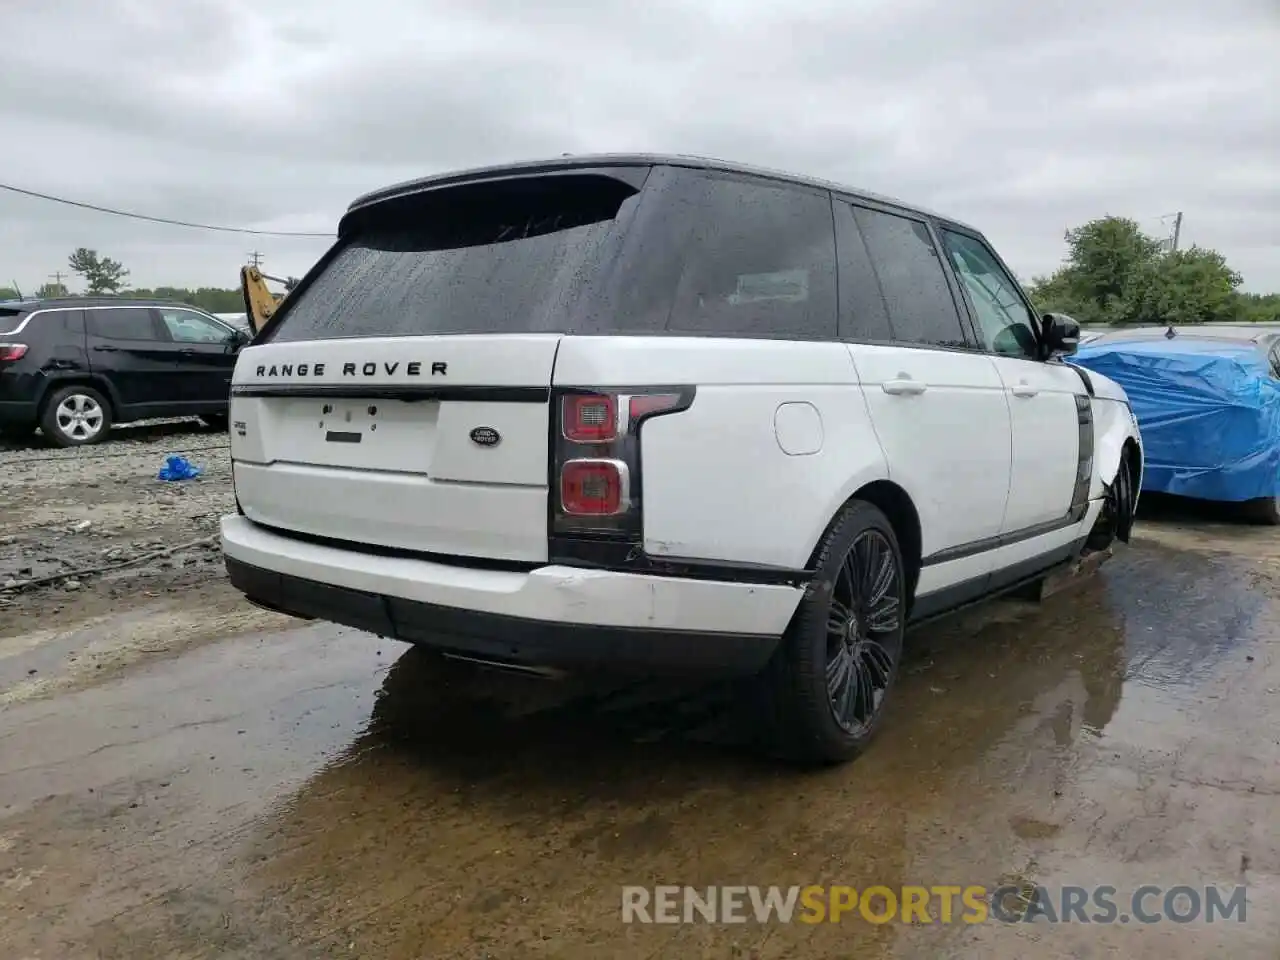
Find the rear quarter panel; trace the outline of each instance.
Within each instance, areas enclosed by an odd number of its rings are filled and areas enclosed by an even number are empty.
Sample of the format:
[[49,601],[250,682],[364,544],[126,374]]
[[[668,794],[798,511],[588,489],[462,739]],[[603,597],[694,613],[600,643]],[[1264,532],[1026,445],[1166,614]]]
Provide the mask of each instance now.
[[872,429],[855,369],[843,344],[683,337],[564,338],[556,364],[556,385],[609,387],[694,384],[697,396],[689,410],[645,422],[640,436],[645,550],[652,556],[803,569],[832,515],[853,492],[867,483],[887,477],[885,458]]

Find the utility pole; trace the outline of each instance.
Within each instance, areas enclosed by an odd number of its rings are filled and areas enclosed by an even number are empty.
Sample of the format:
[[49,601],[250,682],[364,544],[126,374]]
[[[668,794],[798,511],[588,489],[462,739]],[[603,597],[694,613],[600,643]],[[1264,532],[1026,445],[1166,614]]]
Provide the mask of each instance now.
[[256,250],[249,253],[249,264],[256,267],[261,267],[262,255]]
[[49,278],[53,280],[58,287],[62,286],[62,282],[64,275],[59,271],[57,271],[53,274],[49,275]]
[[1174,231],[1172,241],[1172,252],[1177,252],[1179,243],[1183,215],[1181,211],[1176,213],[1175,220]]

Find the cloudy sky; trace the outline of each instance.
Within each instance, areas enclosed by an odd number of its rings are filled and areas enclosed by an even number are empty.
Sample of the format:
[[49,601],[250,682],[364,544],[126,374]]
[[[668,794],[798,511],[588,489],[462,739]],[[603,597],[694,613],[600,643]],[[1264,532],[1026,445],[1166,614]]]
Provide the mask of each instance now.
[[[980,225],[1024,280],[1058,264],[1064,228],[1107,213],[1132,216],[1155,234],[1172,229],[1160,215],[1184,211],[1183,241],[1221,249],[1254,291],[1280,291],[1280,0],[634,0],[0,0],[0,182],[156,216],[268,230],[328,232],[350,199],[371,187],[444,169],[573,152],[649,150],[711,155],[818,175],[921,203]],[[66,265],[69,250],[85,245],[126,263],[136,284],[232,286],[249,250],[260,250],[269,273],[300,274],[325,249],[326,241],[231,235],[134,222],[0,192],[0,283],[34,287]]]

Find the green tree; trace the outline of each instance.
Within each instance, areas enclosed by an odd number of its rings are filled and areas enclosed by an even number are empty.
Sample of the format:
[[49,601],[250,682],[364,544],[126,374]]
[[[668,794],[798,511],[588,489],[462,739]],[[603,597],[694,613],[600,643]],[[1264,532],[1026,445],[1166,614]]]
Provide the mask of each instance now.
[[1161,242],[1143,233],[1135,221],[1109,215],[1066,232],[1067,256],[1062,266],[1049,277],[1035,278],[1028,291],[1040,309],[1065,312],[1085,324],[1146,324],[1215,322],[1264,318],[1275,314],[1278,304],[1260,297],[1252,301],[1236,291],[1242,279],[1217,251],[1196,247],[1163,254]]
[[1244,322],[1280,322],[1280,294],[1276,293],[1268,294],[1238,293],[1241,314],[1240,320]]
[[124,295],[140,298],[150,298],[176,301],[197,307],[212,313],[240,313],[244,311],[242,292],[238,289],[228,289],[203,287],[194,289],[165,286],[160,286],[153,289],[139,288],[123,291]]
[[1127,323],[1127,295],[1135,278],[1159,258],[1160,243],[1143,233],[1136,221],[1121,217],[1107,216],[1066,231],[1067,256],[1064,265],[1051,276],[1034,280],[1030,293],[1043,309],[1064,312],[1085,323]]
[[1126,290],[1123,322],[1142,324],[1221,322],[1241,319],[1242,305],[1236,291],[1241,281],[1240,275],[1229,267],[1221,253],[1192,246],[1186,250],[1172,252],[1139,268],[1129,280]]
[[21,299],[19,290],[15,287],[0,286],[0,301],[5,300],[12,300]]
[[69,258],[70,269],[84,278],[86,285],[86,293],[90,295],[99,295],[105,293],[119,293],[129,272],[122,264],[107,257],[102,257],[94,250],[82,247],[76,249]]
[[36,296],[43,299],[50,299],[70,296],[69,291],[65,284],[57,282],[46,283],[38,289]]

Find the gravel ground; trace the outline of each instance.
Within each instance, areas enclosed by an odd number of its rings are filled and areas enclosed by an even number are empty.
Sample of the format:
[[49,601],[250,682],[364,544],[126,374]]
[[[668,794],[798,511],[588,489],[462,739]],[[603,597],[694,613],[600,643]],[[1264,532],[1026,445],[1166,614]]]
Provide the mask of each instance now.
[[[89,448],[58,450],[35,442],[0,446],[0,619],[9,627],[77,603],[86,604],[129,595],[178,591],[221,574],[221,559],[216,540],[218,517],[234,507],[226,433],[215,433],[190,420],[136,424],[115,430],[110,441]],[[180,482],[161,482],[156,476],[169,454],[181,454],[204,471],[198,479]]]

